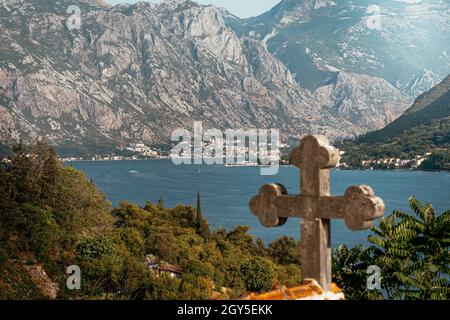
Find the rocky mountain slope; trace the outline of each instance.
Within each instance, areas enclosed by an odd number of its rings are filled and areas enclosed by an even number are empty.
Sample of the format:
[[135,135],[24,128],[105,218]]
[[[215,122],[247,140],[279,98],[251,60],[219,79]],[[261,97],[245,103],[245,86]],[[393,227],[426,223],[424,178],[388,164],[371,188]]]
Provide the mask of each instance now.
[[[263,40],[238,34],[224,22],[230,18],[224,10],[181,0],[169,0],[160,5],[144,3],[111,7],[100,1],[62,0],[57,2],[46,0],[0,0],[0,141],[23,139],[29,141],[44,135],[53,143],[99,141],[123,143],[133,141],[152,143],[168,143],[172,130],[179,127],[191,128],[193,120],[202,120],[205,127],[226,128],[279,128],[284,138],[309,133],[325,134],[331,138],[348,137],[382,127],[397,117],[409,104],[409,99],[393,86],[383,79],[342,72],[315,93],[299,85],[289,67],[269,52]],[[69,29],[66,22],[71,15],[66,8],[75,4],[81,8],[81,29]]]
[[357,125],[358,128],[363,128],[359,133],[376,130],[383,127],[397,118],[405,110],[405,106],[410,105],[410,99],[401,94],[398,90],[384,79],[358,74],[346,72],[339,72],[334,81],[329,84],[320,87],[316,90],[315,95],[323,108],[333,115],[339,118],[343,117],[348,120]]
[[287,66],[301,85],[314,90],[323,85],[334,81],[340,72],[356,73],[384,79],[411,96],[415,97],[428,90],[441,81],[450,71],[450,5],[448,1],[434,0],[409,1],[405,0],[394,1],[390,0],[371,1],[367,0],[344,0],[340,1],[320,0],[282,0],[276,7],[260,16],[242,21],[232,17],[227,20],[238,34],[246,35],[264,42],[270,51]]
[[[367,134],[357,140],[364,143],[382,143],[399,136],[410,130],[420,126],[424,126],[433,122],[442,122],[440,127],[438,128],[440,132],[435,133],[445,136],[450,128],[450,74],[440,83],[427,92],[418,97],[412,107],[407,110],[403,115],[381,130]],[[445,138],[450,141],[450,136]],[[427,134],[431,133],[428,130]]]
[[[374,160],[390,158],[412,159],[433,153],[427,160],[423,162],[421,168],[428,170],[450,170],[450,74],[439,84],[417,98],[413,106],[400,117],[392,123],[381,130],[362,135],[355,140],[348,140],[338,143],[341,150],[346,150],[343,161],[353,167],[365,167],[362,160]],[[383,167],[387,164],[377,163]]]

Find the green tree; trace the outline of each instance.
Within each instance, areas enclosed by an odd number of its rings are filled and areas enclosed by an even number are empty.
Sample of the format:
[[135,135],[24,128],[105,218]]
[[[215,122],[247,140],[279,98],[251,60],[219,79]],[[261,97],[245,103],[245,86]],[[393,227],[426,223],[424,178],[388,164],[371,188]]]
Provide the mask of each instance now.
[[266,247],[263,240],[258,238],[255,243],[253,251],[253,254],[257,256],[263,257],[267,257],[268,255],[268,251],[269,251]]
[[78,245],[77,250],[77,254],[80,259],[85,261],[90,260],[94,260],[99,259],[106,256],[110,256],[114,250],[114,244],[111,238],[103,237],[98,239],[85,239]]
[[282,265],[274,265],[275,272],[276,276],[276,283],[279,284],[283,285],[287,287],[291,287],[298,286],[302,281],[302,274],[301,269],[299,264],[297,263],[298,264]]
[[[411,197],[409,202],[414,215],[410,215],[396,210],[388,217],[381,219],[378,227],[372,227],[372,234],[367,238],[373,245],[365,250],[359,246],[350,250],[345,247],[338,249],[334,255],[334,269],[336,282],[343,287],[346,293],[352,298],[381,298],[383,293],[384,297],[390,299],[449,299],[450,251],[450,210],[438,216],[431,204],[422,205],[417,199]],[[364,273],[369,265],[377,265],[381,270],[381,284],[382,292],[370,292],[364,290]]]
[[95,185],[91,184],[83,173],[73,168],[59,166],[58,180],[54,197],[50,203],[57,223],[62,226],[69,241],[75,241],[79,239],[81,234],[86,233],[90,235],[95,235],[112,227],[113,220],[110,211],[110,204],[106,199],[105,195],[100,193],[97,189]]
[[162,228],[155,229],[155,231],[150,234],[146,240],[146,247],[148,252],[161,258],[173,264],[180,263],[179,258],[181,254],[180,249],[177,238],[170,230],[169,228]]
[[264,258],[255,257],[242,264],[240,270],[245,283],[248,290],[256,292],[261,292],[270,290],[273,287],[275,279],[275,273],[272,262]]
[[197,199],[196,210],[196,214],[197,216],[201,214],[202,213],[201,206],[201,197],[200,192],[197,192]]
[[372,296],[367,289],[367,270],[369,266],[373,265],[373,260],[369,250],[366,250],[361,244],[349,249],[346,245],[340,245],[339,247],[333,250],[332,271],[333,281],[342,287],[347,300],[365,300],[376,297],[377,292],[374,292]]
[[145,240],[142,233],[138,229],[127,227],[119,228],[118,233],[120,239],[131,254],[137,257],[143,257],[145,254]]
[[369,236],[369,241],[374,245],[371,249],[375,258],[375,263],[380,266],[387,276],[386,290],[389,297],[405,299],[447,299],[449,295],[450,255],[449,251],[450,243],[450,210],[438,216],[431,204],[422,205],[416,198],[410,197],[409,202],[414,215],[410,215],[396,210],[392,215],[381,222],[379,228],[373,228],[374,236]]
[[18,243],[18,250],[22,252],[32,252],[41,261],[48,262],[51,256],[57,254],[58,249],[58,243],[60,240],[61,231],[52,216],[50,212],[32,204],[26,203],[21,206],[20,211],[16,212],[20,215],[21,222],[17,226],[17,231],[19,232]]
[[294,264],[298,264],[300,260],[300,246],[298,241],[292,237],[282,236],[269,244],[269,254],[272,259],[277,263],[285,265]]
[[11,181],[10,189],[9,193],[12,201],[22,202],[23,203],[28,202],[32,202],[32,198],[36,193],[35,187],[34,187],[32,174],[33,172],[33,165],[31,157],[27,156],[27,152],[24,145],[21,141],[18,145],[14,146],[13,151],[13,155],[11,158],[11,164],[9,167],[9,172],[13,181]]
[[232,230],[227,233],[226,238],[230,243],[239,248],[244,252],[248,254],[250,254],[254,252],[256,250],[252,235],[248,234],[249,227],[247,226],[241,226],[235,225]]
[[59,164],[56,153],[54,148],[50,148],[44,151],[47,153],[43,163],[42,169],[42,173],[40,177],[39,182],[41,194],[40,196],[42,200],[47,202],[55,197],[55,188],[57,184],[58,180],[59,168],[60,170]]

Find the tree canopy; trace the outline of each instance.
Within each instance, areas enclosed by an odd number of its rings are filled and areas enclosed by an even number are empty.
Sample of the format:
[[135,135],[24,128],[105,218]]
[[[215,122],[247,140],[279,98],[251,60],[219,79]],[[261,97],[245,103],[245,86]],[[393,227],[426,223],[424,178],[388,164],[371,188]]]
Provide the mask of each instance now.
[[[9,162],[1,162],[0,171],[0,290],[0,299],[40,299],[45,297],[24,269],[24,265],[40,265],[60,289],[58,298],[71,299],[204,299],[213,297],[234,298],[248,291],[266,291],[277,285],[296,286],[302,281],[299,260],[299,242],[293,238],[281,237],[268,245],[250,235],[248,226],[236,226],[230,230],[221,229],[211,230],[201,210],[199,193],[197,207],[182,205],[166,209],[162,200],[156,204],[149,202],[142,207],[126,202],[113,209],[105,197],[83,173],[59,162],[53,149],[48,147],[44,141],[40,141],[28,149],[22,144],[15,146]],[[373,228],[369,240],[372,245],[367,249],[361,246],[350,248],[341,246],[333,252],[333,280],[343,288],[348,299],[449,299],[450,229],[450,212],[437,214],[430,204],[423,205],[411,197],[410,204],[413,214],[396,211]],[[71,265],[78,265],[82,272],[82,290],[69,291],[65,285],[67,277],[65,268]],[[377,265],[381,270],[381,291],[367,290],[367,268]],[[161,265],[177,272],[176,276],[162,270]]]
[[[431,204],[423,205],[412,196],[409,201],[413,214],[395,211],[389,216],[382,219],[378,227],[372,227],[372,233],[368,239],[372,245],[366,249],[361,246],[357,246],[351,249],[341,246],[334,251],[333,268],[333,274],[337,283],[343,287],[348,298],[355,299],[429,299],[444,300],[450,298],[450,251],[450,210],[438,215]],[[367,270],[369,266],[377,266],[381,271],[381,290],[369,291],[366,286]]]
[[[125,201],[112,210],[106,198],[84,174],[74,168],[65,166],[58,161],[55,151],[43,140],[28,148],[21,144],[15,146],[9,162],[2,162],[0,169],[0,259],[0,270],[9,270],[0,276],[0,298],[21,298],[22,290],[10,290],[10,282],[23,281],[24,273],[12,273],[12,269],[21,270],[20,263],[40,264],[61,289],[59,298],[96,299],[204,299],[219,294],[229,297],[236,297],[249,290],[269,290],[276,280],[291,284],[300,280],[300,266],[279,264],[267,254],[269,250],[262,241],[251,236],[246,226],[237,226],[231,230],[220,229],[212,231],[201,210],[199,193],[196,207],[181,205],[174,208],[165,208],[162,195],[158,204],[148,202],[143,208]],[[242,271],[260,256],[264,256],[264,261],[271,271],[263,286],[255,286],[255,281],[249,281],[249,274]],[[66,274],[65,266],[78,265],[82,272],[82,291],[71,291],[65,289]],[[149,266],[146,259],[150,255],[183,270],[177,278],[167,273],[158,273]],[[28,290],[36,299],[38,290]]]

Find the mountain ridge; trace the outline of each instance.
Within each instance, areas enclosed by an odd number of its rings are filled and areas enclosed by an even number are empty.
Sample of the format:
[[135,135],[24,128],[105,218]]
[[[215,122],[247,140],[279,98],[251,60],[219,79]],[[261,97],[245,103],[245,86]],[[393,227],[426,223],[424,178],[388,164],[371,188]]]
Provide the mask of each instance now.
[[[122,142],[139,141],[150,143],[168,143],[173,130],[179,127],[190,127],[194,119],[203,121],[206,127],[225,128],[278,128],[284,137],[296,137],[310,133],[327,135],[331,139],[354,136],[383,126],[401,114],[409,104],[409,99],[381,78],[370,78],[381,90],[374,90],[355,81],[356,75],[343,85],[340,81],[341,92],[366,91],[367,99],[355,99],[347,94],[342,100],[334,90],[322,91],[320,101],[315,93],[300,86],[288,66],[274,56],[262,42],[252,37],[240,36],[228,27],[224,11],[213,6],[202,6],[190,1],[171,1],[160,4],[140,3],[106,8],[90,1],[61,1],[57,3],[44,0],[4,0],[0,6],[0,17],[9,17],[0,23],[2,47],[0,51],[0,135],[3,141],[23,139],[29,141],[45,135],[51,143],[74,142],[82,143],[88,139]],[[66,7],[75,3],[82,7],[81,29],[69,31],[65,25],[67,18]],[[340,112],[340,105],[345,105],[352,112]],[[324,105],[321,101],[324,96],[330,105]],[[360,117],[367,117],[367,121],[362,123]]]
[[361,142],[372,143],[389,139],[402,134],[407,130],[420,125],[425,125],[437,119],[442,119],[450,116],[450,74],[443,81],[427,92],[419,96],[414,103],[403,115],[381,130],[371,133],[366,134],[364,137],[361,137],[357,140]]
[[386,159],[396,158],[409,160],[408,164],[417,163],[417,159],[422,162],[420,168],[427,170],[450,170],[450,165],[450,74],[443,81],[427,92],[418,97],[413,105],[401,116],[383,129],[363,135],[354,140],[345,140],[337,144],[345,153],[343,161],[352,168],[367,168],[367,165],[384,167],[392,163]]
[[[309,0],[305,1],[283,1],[264,14],[244,20],[239,27],[235,21],[229,22],[238,34],[250,36],[263,41],[267,44],[269,51],[287,65],[300,84],[314,90],[324,82],[333,77],[333,73],[338,70],[383,78],[407,94],[415,97],[428,90],[443,79],[450,71],[450,38],[448,28],[450,21],[450,7],[448,3],[437,0],[425,0],[415,3],[382,0],[375,3],[365,0],[346,0],[340,1]],[[434,73],[433,81],[426,81],[420,86],[411,89],[415,79],[419,79],[425,72]],[[310,71],[305,74],[300,73],[306,68]],[[296,61],[293,57],[300,57]]]

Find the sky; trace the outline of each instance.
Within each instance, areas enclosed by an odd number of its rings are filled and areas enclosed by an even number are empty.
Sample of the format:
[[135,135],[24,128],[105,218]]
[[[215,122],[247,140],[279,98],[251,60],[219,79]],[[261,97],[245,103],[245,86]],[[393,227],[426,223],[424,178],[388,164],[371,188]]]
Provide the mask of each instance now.
[[[267,11],[277,4],[281,0],[196,0],[194,1],[203,4],[212,4],[218,7],[223,7],[235,15],[244,18],[249,17],[256,16]],[[139,1],[137,0],[105,0],[110,3],[114,5],[120,3],[134,3]],[[149,2],[162,2],[162,0],[149,0]]]

